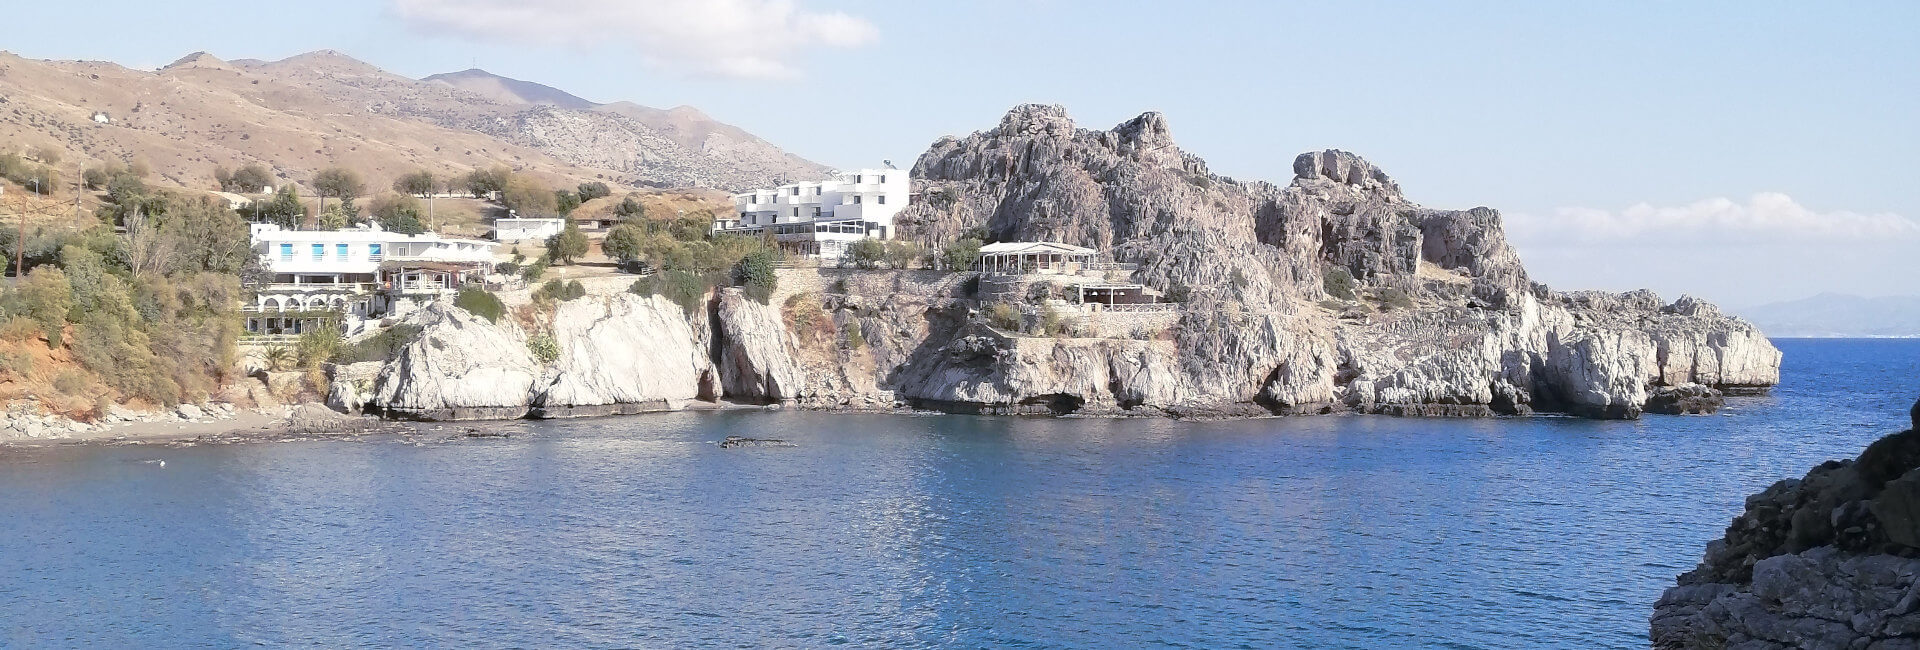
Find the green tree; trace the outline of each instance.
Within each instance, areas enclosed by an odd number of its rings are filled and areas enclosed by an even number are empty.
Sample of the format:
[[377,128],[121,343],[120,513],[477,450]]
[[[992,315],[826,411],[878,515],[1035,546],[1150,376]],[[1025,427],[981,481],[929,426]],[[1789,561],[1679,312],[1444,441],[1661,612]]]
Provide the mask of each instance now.
[[436,178],[431,172],[424,169],[420,169],[403,175],[394,181],[393,186],[394,191],[409,195],[423,196],[434,193],[436,186]]
[[492,192],[500,192],[504,190],[512,173],[510,169],[504,166],[496,166],[486,169],[477,169],[469,173],[462,179],[462,183],[470,194],[476,198],[483,197]]
[[409,194],[385,194],[376,198],[372,204],[372,211],[375,221],[384,229],[391,232],[410,235],[425,233],[426,228],[421,218],[422,214],[420,201]]
[[346,200],[364,193],[364,183],[356,172],[342,167],[336,166],[324,169],[316,173],[311,182],[323,204],[325,200],[329,196]]
[[901,240],[889,240],[884,243],[886,260],[889,267],[896,269],[906,269],[916,260],[920,257],[920,251],[918,246],[912,242]]
[[613,213],[624,221],[637,221],[645,219],[645,210],[643,204],[633,196],[629,195],[623,198],[619,204],[614,207]]
[[556,207],[557,212],[562,215],[569,215],[583,203],[582,199],[572,191],[563,189],[554,191]]
[[225,274],[236,274],[250,258],[250,235],[245,221],[223,203],[208,197],[200,197],[194,200],[175,199],[158,224],[165,250],[171,252],[172,270],[178,273],[196,273],[204,271]]
[[887,255],[886,245],[881,241],[871,238],[858,240],[848,247],[847,256],[856,266],[863,269],[874,269],[886,259]]
[[582,203],[611,195],[611,189],[603,182],[594,181],[580,184],[577,188],[577,195]]
[[644,259],[648,252],[645,247],[647,243],[647,235],[642,227],[634,224],[623,223],[612,228],[602,242],[601,247],[603,252],[624,264],[630,264]]
[[284,228],[291,229],[299,227],[306,217],[306,208],[299,197],[297,187],[291,182],[279,188],[272,200],[268,201],[256,202],[249,214],[259,222],[276,224]]
[[980,239],[968,238],[963,238],[946,246],[941,252],[941,259],[947,269],[958,272],[968,271],[977,261],[983,244]]
[[564,230],[549,238],[547,244],[547,256],[558,264],[569,264],[588,253],[589,243],[587,236],[578,227],[575,223],[569,220]]
[[504,187],[501,191],[501,201],[506,207],[524,217],[558,216],[559,212],[555,193],[533,177],[523,174],[513,174],[508,178]]

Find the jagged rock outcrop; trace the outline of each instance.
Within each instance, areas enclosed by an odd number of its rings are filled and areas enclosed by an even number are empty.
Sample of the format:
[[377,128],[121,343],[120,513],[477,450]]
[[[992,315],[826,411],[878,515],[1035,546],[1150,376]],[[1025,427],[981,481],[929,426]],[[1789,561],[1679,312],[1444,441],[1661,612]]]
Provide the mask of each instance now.
[[544,373],[529,352],[525,333],[508,318],[496,324],[441,300],[418,311],[409,319],[422,327],[421,334],[381,371],[376,381],[372,403],[390,417],[411,417],[441,420],[519,417],[525,414],[532,401],[534,384]]
[[[937,247],[976,227],[1000,241],[1061,240],[1140,267],[1133,278],[1184,302],[1166,366],[1176,369],[1139,393],[1171,401],[1134,405],[1189,412],[1231,412],[1256,403],[1276,413],[1339,409],[1412,414],[1530,413],[1536,407],[1606,418],[1637,418],[1654,387],[1695,383],[1734,390],[1777,384],[1779,352],[1750,325],[1689,296],[1665,306],[1651,293],[1557,293],[1532,282],[1505,238],[1497,211],[1428,209],[1408,201],[1382,169],[1347,151],[1302,153],[1295,161],[1293,182],[1284,187],[1239,181],[1208,173],[1204,162],[1174,146],[1167,120],[1150,112],[1107,131],[1081,130],[1056,106],[1017,106],[995,128],[961,137],[940,138],[913,168],[924,198],[900,215],[901,233]],[[901,389],[915,395],[980,396],[995,405],[1049,399],[1053,393],[1029,391],[1007,379],[1048,375],[1048,361],[1025,352],[1017,342],[951,341],[948,354],[933,356],[949,367],[907,374]],[[1327,277],[1335,269],[1355,280],[1353,298],[1329,300]],[[1110,390],[1084,390],[1072,395],[1084,404],[1132,404]],[[1066,381],[1066,387],[1096,385],[1103,366],[1099,359],[1087,360],[1086,381]],[[1033,391],[1060,389],[1056,382],[1033,382]]]
[[1912,409],[1913,428],[1875,441],[1855,460],[1825,462],[1799,480],[1784,480],[1747,499],[1745,512],[1732,522],[1723,538],[1709,543],[1699,568],[1682,575],[1658,600],[1649,626],[1653,646],[1661,649],[1732,648],[1920,648],[1920,526],[1920,401]]
[[796,347],[777,309],[749,298],[736,288],[719,292],[716,310],[720,328],[718,335],[720,381],[728,396],[747,400],[778,401],[792,400],[800,396],[806,383],[796,358]]
[[[908,402],[954,410],[1170,414],[1184,416],[1353,411],[1410,415],[1490,415],[1552,410],[1603,418],[1637,418],[1662,388],[1694,384],[1726,392],[1777,384],[1779,353],[1754,327],[1690,296],[1668,304],[1652,293],[1555,292],[1529,279],[1492,209],[1436,210],[1411,203],[1383,170],[1354,154],[1329,149],[1296,157],[1294,178],[1286,187],[1214,176],[1200,159],[1177,149],[1165,117],[1150,112],[1105,131],[1077,129],[1059,106],[1016,107],[992,130],[938,140],[913,168],[921,193],[898,217],[899,234],[936,248],[980,229],[997,241],[1057,241],[1095,248],[1105,260],[1132,264],[1131,279],[1176,302],[1124,338],[1098,338],[1077,324],[1040,337],[992,325],[988,308],[1025,310],[1023,330],[1063,304],[1058,283],[987,282],[935,271],[855,272],[827,282],[823,270],[783,270],[783,279],[809,281],[807,290],[761,304],[730,288],[718,292],[705,312],[682,319],[657,298],[562,304],[551,329],[562,359],[533,373],[524,403],[544,415],[597,405],[716,396],[826,408],[890,407]],[[443,408],[478,400],[452,388],[419,388],[402,409]],[[432,363],[406,361],[424,368],[428,385],[447,381]],[[501,340],[526,341],[515,326],[502,325]],[[1064,320],[1119,317],[1074,310]],[[1662,410],[1684,408],[1661,396]]]
[[679,306],[661,296],[640,297],[627,292],[608,296],[560,302],[553,317],[552,336],[560,352],[533,404],[544,407],[568,407],[679,401],[717,398],[715,372],[705,342],[705,319],[689,319]]

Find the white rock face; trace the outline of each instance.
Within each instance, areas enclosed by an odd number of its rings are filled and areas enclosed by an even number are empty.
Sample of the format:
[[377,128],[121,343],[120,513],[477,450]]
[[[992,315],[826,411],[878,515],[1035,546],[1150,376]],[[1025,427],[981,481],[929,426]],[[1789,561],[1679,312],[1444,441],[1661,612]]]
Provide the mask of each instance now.
[[719,373],[726,395],[744,399],[782,401],[798,398],[807,384],[797,359],[797,348],[786,328],[778,309],[752,300],[736,289],[724,289],[718,295],[720,363]]
[[714,370],[707,349],[680,307],[660,296],[640,297],[627,292],[610,296],[584,298],[561,303],[554,317],[553,334],[561,354],[552,366],[550,382],[534,402],[548,406],[582,406],[715,397]]
[[529,406],[535,381],[543,374],[528,350],[525,333],[508,320],[495,324],[442,300],[419,310],[408,320],[423,327],[420,335],[378,374],[372,403],[393,411],[424,413],[454,409],[522,409]]

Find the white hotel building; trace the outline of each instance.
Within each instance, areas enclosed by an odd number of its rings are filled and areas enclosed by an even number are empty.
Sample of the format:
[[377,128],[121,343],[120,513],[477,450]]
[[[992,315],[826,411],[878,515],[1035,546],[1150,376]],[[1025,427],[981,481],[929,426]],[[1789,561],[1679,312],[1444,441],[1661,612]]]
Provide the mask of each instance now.
[[433,233],[407,235],[385,231],[374,225],[327,231],[290,231],[271,224],[252,224],[251,243],[262,267],[274,275],[269,281],[250,287],[256,293],[253,304],[245,308],[247,332],[259,334],[299,334],[327,319],[338,319],[350,334],[361,321],[392,312],[402,312],[473,283],[483,283],[495,264],[496,242],[442,237]]
[[832,180],[799,183],[734,195],[735,215],[715,220],[712,229],[713,234],[743,234],[759,236],[771,230],[777,242],[784,248],[800,254],[836,260],[842,257],[851,243],[865,238],[890,239],[895,235],[894,217],[908,204],[911,186],[907,172],[895,169],[863,169],[839,174]]

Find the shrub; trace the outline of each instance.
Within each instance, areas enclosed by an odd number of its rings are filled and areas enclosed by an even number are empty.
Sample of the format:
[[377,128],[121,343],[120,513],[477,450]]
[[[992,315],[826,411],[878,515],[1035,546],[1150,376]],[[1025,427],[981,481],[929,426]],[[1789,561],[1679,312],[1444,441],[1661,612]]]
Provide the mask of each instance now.
[[874,239],[860,239],[848,248],[848,259],[858,267],[864,269],[874,269],[887,258],[886,246],[882,241]]
[[645,297],[657,294],[656,283],[657,276],[646,276],[635,280],[628,289],[629,293]]
[[385,362],[397,357],[404,348],[418,338],[423,327],[412,324],[400,324],[349,345],[342,345],[335,353],[332,360],[337,363]]
[[509,261],[497,263],[494,268],[495,272],[506,276],[518,275],[521,269],[518,263]]
[[542,259],[521,268],[521,274],[525,280],[530,283],[539,281],[547,268],[547,264],[544,257]]
[[946,246],[941,253],[942,262],[948,270],[957,271],[966,271],[972,268],[979,258],[980,250],[983,244],[981,240],[972,238],[964,238]]
[[689,314],[696,312],[702,305],[709,286],[706,280],[700,276],[687,271],[671,270],[662,273],[657,279],[659,291],[669,299],[680,306]]
[[1047,336],[1058,336],[1066,334],[1068,330],[1068,321],[1049,305],[1042,307],[1039,324],[1040,333]]
[[795,331],[806,331],[817,330],[829,325],[825,311],[819,299],[810,293],[798,293],[791,296],[784,302],[783,311],[789,327]]
[[1327,294],[1337,299],[1350,301],[1356,299],[1356,282],[1350,271],[1346,267],[1332,266],[1325,271],[1323,279],[1323,288]]
[[39,323],[49,342],[50,347],[61,347],[61,331],[64,327],[73,301],[71,286],[65,273],[59,268],[43,266],[31,270],[24,281],[17,288],[23,314]]
[[890,240],[883,243],[886,262],[890,268],[899,269],[906,269],[916,260],[920,257],[920,248],[912,242],[899,240]]
[[[31,373],[34,367],[32,355],[25,351],[15,351],[10,353],[0,354],[0,372],[4,372],[6,376],[19,380],[27,378]],[[38,333],[38,328],[34,325],[34,331]]]
[[557,342],[551,334],[542,332],[528,339],[527,346],[532,356],[543,364],[549,364],[558,359],[560,352]]
[[53,380],[53,387],[62,394],[71,395],[80,395],[86,392],[89,383],[86,377],[81,373],[71,369],[64,369],[57,374]]
[[1389,308],[1409,309],[1414,306],[1413,299],[1403,290],[1392,286],[1382,290],[1378,295],[1380,302]]
[[21,342],[41,336],[43,332],[43,326],[31,318],[23,316],[14,316],[6,319],[4,323],[0,323],[0,339],[12,342]]
[[848,320],[844,327],[844,337],[845,347],[850,350],[858,350],[862,348],[866,345],[866,341],[860,321],[856,318]]
[[747,296],[766,305],[777,287],[778,281],[775,265],[777,254],[773,250],[763,249],[749,254],[742,258],[736,268],[736,277]]
[[499,298],[494,294],[483,289],[472,287],[468,287],[460,290],[454,301],[454,305],[478,316],[484,317],[491,322],[498,322],[499,318],[505,314],[506,308]]
[[562,295],[562,300],[572,300],[585,297],[587,292],[583,284],[578,279],[568,282]]
[[608,196],[611,194],[611,189],[603,182],[594,181],[580,184],[576,187],[578,199],[583,203],[589,201]]
[[318,327],[302,334],[296,344],[296,354],[301,366],[310,369],[318,368],[321,364],[334,358],[342,344],[341,332],[335,324],[327,322]]
[[649,252],[648,247],[650,243],[647,234],[640,225],[624,223],[612,228],[602,242],[601,246],[603,253],[623,263],[632,263],[646,258]]
[[1019,309],[1010,304],[1002,302],[997,302],[988,306],[987,313],[988,323],[995,328],[1011,332],[1017,332],[1021,330],[1024,318]]
[[290,370],[295,364],[297,357],[292,349],[282,345],[275,345],[265,349],[263,355],[268,370],[276,372]]

